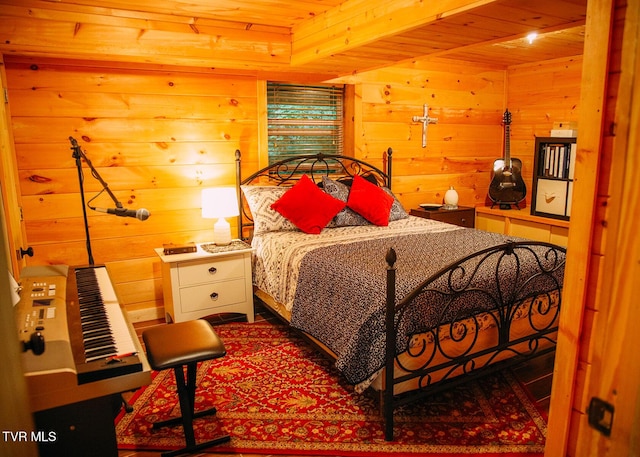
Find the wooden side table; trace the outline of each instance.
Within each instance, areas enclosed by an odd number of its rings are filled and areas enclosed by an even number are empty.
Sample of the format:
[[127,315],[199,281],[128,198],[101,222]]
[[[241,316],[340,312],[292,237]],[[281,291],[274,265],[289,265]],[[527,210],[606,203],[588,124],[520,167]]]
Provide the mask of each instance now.
[[475,207],[468,207],[460,206],[456,209],[450,210],[441,208],[433,209],[415,208],[410,210],[410,214],[414,216],[441,221],[447,223],[469,228],[474,228],[475,224]]
[[229,246],[217,246],[212,243],[198,244],[197,252],[165,255],[162,248],[154,249],[162,261],[164,305],[167,322],[180,322],[199,318],[214,314],[227,313],[238,313],[245,314],[249,322],[254,322],[254,312],[251,259],[253,247],[239,240],[233,240]]

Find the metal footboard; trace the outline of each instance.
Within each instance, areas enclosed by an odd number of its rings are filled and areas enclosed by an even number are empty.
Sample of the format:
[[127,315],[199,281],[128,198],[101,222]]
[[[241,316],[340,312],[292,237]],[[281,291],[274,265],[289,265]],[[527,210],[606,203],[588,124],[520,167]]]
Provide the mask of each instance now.
[[[396,295],[396,253],[392,248],[387,252],[386,341],[386,354],[384,388],[382,395],[382,412],[385,422],[385,439],[393,440],[393,413],[397,406],[484,374],[492,370],[555,350],[566,249],[544,242],[525,241],[508,243],[476,252],[444,268],[426,280],[400,301]],[[415,329],[406,323],[415,320],[415,314],[431,298],[443,302],[438,325],[428,329]],[[489,326],[497,335],[496,342],[488,346],[478,343],[479,329]],[[410,380],[418,385],[417,390],[404,394],[395,394],[394,386]],[[514,335],[511,330],[515,319],[525,319],[527,330],[524,335]],[[462,301],[474,303],[473,308],[458,306]]]

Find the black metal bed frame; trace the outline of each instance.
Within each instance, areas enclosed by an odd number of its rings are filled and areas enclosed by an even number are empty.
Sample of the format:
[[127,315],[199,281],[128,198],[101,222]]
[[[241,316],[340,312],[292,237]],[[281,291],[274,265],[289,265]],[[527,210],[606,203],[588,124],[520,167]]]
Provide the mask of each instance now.
[[[385,316],[386,350],[383,388],[380,394],[381,410],[385,424],[385,440],[393,440],[394,408],[417,399],[485,375],[490,371],[502,368],[555,350],[556,338],[561,301],[562,281],[557,279],[564,266],[564,248],[549,243],[530,241],[508,243],[479,251],[443,268],[427,279],[411,293],[399,301],[396,295],[396,253],[392,248],[386,253],[387,271],[386,311]],[[254,224],[243,199],[240,186],[263,178],[273,185],[294,184],[304,172],[318,183],[324,175],[352,178],[355,174],[373,175],[381,185],[391,188],[391,147],[383,157],[387,172],[350,156],[317,154],[297,156],[279,161],[242,180],[240,169],[240,151],[236,151],[237,182],[240,210],[239,235]],[[446,299],[439,323],[430,330],[419,333],[431,335],[432,347],[423,342],[416,347],[396,348],[399,324],[402,318],[419,296],[425,294],[436,294]],[[449,316],[445,310],[470,294],[482,294],[493,305],[490,312],[486,307],[475,314]],[[480,325],[477,316],[481,314],[492,319],[499,336],[498,343],[492,347],[476,348],[477,333],[468,341],[467,336],[472,334]],[[513,339],[510,331],[514,316],[524,305],[531,334]],[[398,355],[404,353],[412,357],[424,357],[427,350],[432,351],[418,368],[401,367],[407,374],[395,378],[395,364],[403,365]],[[489,265],[494,266],[495,288],[478,285],[475,280],[479,271]],[[416,391],[395,395],[394,386],[412,379],[416,379],[419,387]],[[502,280],[500,266],[507,261],[516,266],[512,272],[512,283]],[[449,355],[450,350],[440,345],[442,335],[456,345],[463,345],[457,356]],[[534,258],[535,272],[524,274],[521,268],[524,255]],[[552,285],[543,291],[531,291],[531,285],[542,278]],[[546,325],[538,326],[533,320],[532,314],[546,317]],[[499,355],[510,352],[510,359],[494,364]],[[432,373],[446,371],[445,375],[436,381],[432,380]],[[432,367],[429,362],[435,358],[445,360]],[[523,342],[527,350],[517,349]]]
[[323,176],[335,178],[352,178],[356,175],[373,178],[380,185],[391,189],[392,155],[392,148],[388,148],[384,153],[382,160],[386,171],[366,162],[351,156],[319,153],[315,154],[298,155],[278,161],[254,173],[246,178],[241,177],[241,154],[240,150],[235,150],[237,192],[239,208],[238,238],[242,239],[251,238],[244,235],[245,230],[250,229],[253,225],[253,219],[242,199],[241,185],[247,184],[264,178],[272,186],[292,185],[300,179],[301,175],[305,174],[315,182],[320,183]]

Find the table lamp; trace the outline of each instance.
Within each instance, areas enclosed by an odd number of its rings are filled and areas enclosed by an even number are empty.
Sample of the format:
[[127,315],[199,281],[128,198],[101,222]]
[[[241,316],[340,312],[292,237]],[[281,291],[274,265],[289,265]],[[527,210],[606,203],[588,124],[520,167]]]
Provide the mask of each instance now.
[[227,245],[232,242],[230,224],[225,218],[230,217],[234,217],[239,215],[238,203],[236,189],[233,187],[218,187],[214,188],[202,189],[202,218],[216,218],[217,220],[214,226],[213,242],[217,245]]

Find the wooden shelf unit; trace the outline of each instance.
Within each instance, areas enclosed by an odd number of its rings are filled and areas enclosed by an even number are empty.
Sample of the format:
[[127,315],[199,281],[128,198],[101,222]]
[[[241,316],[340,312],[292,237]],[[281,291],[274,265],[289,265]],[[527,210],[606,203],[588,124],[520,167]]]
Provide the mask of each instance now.
[[475,226],[478,229],[541,241],[545,241],[565,247],[567,246],[569,226],[569,221],[554,219],[532,215],[529,212],[527,208],[519,210],[515,209],[504,210],[496,208],[484,207],[476,207],[475,210],[476,217]]
[[533,184],[531,207],[531,214],[551,218],[566,220],[570,220],[571,204],[576,156],[576,138],[546,137],[537,137],[535,141]]

